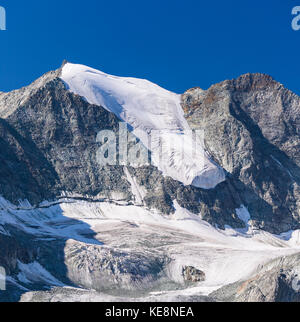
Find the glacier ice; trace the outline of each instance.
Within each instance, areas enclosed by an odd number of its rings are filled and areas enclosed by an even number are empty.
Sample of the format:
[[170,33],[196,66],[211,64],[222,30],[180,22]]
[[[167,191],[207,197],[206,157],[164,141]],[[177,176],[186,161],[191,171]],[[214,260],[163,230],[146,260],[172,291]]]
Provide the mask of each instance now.
[[[159,168],[165,176],[169,176],[186,185],[192,185],[205,189],[211,189],[225,180],[225,174],[223,169],[210,159],[201,142],[196,142],[193,137],[193,133],[184,117],[184,113],[181,104],[181,96],[166,90],[146,80],[112,76],[83,65],[67,63],[62,68],[61,77],[68,89],[72,92],[85,98],[89,103],[101,106],[113,113],[121,120],[127,123],[136,137],[151,151],[153,164]],[[155,138],[159,132],[159,140]]]

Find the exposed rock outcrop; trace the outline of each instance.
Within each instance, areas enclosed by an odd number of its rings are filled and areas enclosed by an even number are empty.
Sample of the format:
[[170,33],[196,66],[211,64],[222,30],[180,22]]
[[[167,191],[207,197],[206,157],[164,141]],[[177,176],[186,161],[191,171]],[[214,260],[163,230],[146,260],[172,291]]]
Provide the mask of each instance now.
[[194,267],[190,266],[186,266],[184,267],[183,268],[183,276],[185,281],[194,282],[201,282],[205,281],[205,273],[202,271]]
[[251,215],[252,224],[259,228],[275,233],[299,228],[300,208],[299,200],[300,196],[300,161],[300,98],[275,81],[269,76],[261,74],[246,74],[235,80],[227,81],[215,85],[206,91],[196,88],[187,91],[183,96],[183,106],[188,122],[193,129],[204,131],[205,146],[217,162],[228,172],[228,176],[231,183],[233,195],[238,196],[243,204],[247,207]]

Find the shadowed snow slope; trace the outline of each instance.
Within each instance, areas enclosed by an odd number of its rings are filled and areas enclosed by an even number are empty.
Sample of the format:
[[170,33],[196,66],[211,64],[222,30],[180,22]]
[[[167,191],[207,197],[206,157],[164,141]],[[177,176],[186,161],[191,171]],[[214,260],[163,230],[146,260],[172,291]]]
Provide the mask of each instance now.
[[[104,107],[124,121],[132,128],[133,132],[152,153],[152,162],[166,175],[185,184],[207,189],[213,188],[225,179],[224,171],[212,161],[204,150],[202,142],[193,143],[193,137],[192,132],[184,117],[180,95],[174,94],[146,80],[131,78],[124,78],[112,76],[86,66],[67,63],[62,69],[61,78],[66,84],[70,91],[83,97],[90,103]],[[151,134],[151,140],[148,139]]]

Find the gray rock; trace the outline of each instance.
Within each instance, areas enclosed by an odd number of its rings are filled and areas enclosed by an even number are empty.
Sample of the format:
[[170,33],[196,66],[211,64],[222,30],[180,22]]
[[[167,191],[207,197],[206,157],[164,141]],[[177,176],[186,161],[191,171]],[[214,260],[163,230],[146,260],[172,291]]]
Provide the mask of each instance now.
[[185,281],[194,282],[201,282],[205,281],[205,273],[202,271],[191,266],[186,266],[184,267],[183,268],[183,274],[182,272]]
[[235,80],[227,81],[215,85],[206,91],[196,88],[187,91],[183,96],[183,106],[188,121],[191,127],[196,130],[203,130],[206,148],[215,160],[226,170],[231,189],[232,198],[241,202],[248,208],[252,219],[252,224],[257,227],[273,233],[277,233],[299,228],[300,202],[299,204],[300,190],[299,186],[300,178],[300,98],[275,81],[269,76],[261,74],[246,74]]

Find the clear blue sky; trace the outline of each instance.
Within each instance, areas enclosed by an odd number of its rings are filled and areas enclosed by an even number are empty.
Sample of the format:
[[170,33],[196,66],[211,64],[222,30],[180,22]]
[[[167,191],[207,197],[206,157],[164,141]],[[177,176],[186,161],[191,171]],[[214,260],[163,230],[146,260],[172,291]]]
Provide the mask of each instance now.
[[69,0],[6,0],[0,0],[0,5],[5,7],[7,12],[7,31],[0,31],[0,91],[8,91],[28,84],[41,75],[49,70],[58,68],[64,59],[77,63],[85,64],[111,74],[146,78],[170,90],[180,93],[191,87],[199,86],[205,89],[214,83],[248,72],[261,72],[269,74],[292,90],[300,94],[300,32],[293,31],[291,27],[292,16],[291,12],[293,7],[300,4],[300,0],[168,0],[87,0],[83,1]]

